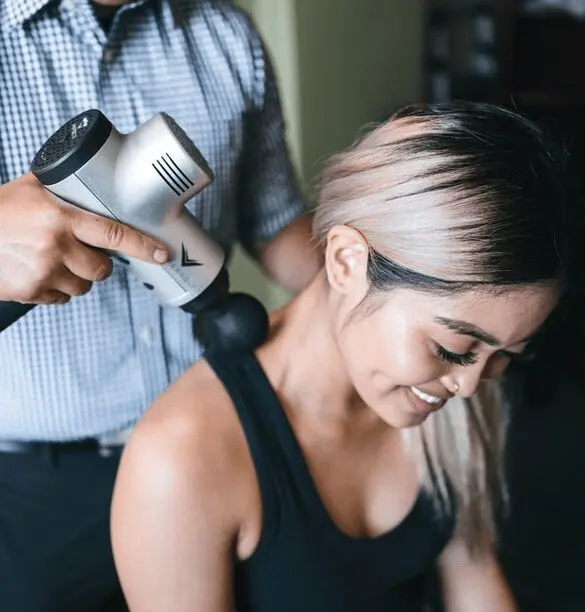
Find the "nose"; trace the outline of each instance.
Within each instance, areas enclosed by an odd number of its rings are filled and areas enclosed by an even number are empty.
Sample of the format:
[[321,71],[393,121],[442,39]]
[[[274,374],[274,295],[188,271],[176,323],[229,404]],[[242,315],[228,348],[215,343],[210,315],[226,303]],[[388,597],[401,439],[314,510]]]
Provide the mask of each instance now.
[[453,369],[442,381],[445,387],[453,392],[460,397],[471,397],[477,390],[481,382],[491,378],[491,374],[489,365],[485,363],[477,363],[472,366],[459,366]]

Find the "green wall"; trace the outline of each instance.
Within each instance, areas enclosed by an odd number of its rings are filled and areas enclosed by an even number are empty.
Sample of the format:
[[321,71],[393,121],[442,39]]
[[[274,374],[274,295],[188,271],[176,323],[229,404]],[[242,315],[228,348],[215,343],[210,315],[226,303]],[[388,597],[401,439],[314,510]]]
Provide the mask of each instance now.
[[421,84],[421,46],[422,0],[296,0],[295,4],[300,83],[299,110],[301,118],[303,175],[311,180],[318,172],[320,162],[331,153],[352,143],[364,125],[378,120],[391,109],[418,97]]
[[[239,0],[239,4],[249,11],[261,31],[273,60],[279,81],[288,128],[288,137],[292,155],[309,200],[322,163],[331,153],[352,143],[364,125],[380,119],[384,114],[398,106],[419,97],[421,88],[422,16],[424,0]],[[234,286],[255,293],[270,308],[280,305],[288,297],[264,280],[254,267],[239,255],[234,260]]]

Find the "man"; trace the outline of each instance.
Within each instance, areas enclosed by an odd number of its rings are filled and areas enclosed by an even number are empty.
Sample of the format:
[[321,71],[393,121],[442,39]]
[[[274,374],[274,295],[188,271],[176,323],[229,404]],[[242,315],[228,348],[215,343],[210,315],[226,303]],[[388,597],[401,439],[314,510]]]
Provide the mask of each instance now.
[[162,309],[141,283],[92,247],[113,248],[156,263],[168,257],[164,246],[135,231],[85,213],[60,208],[27,171],[35,151],[54,130],[83,109],[99,108],[121,132],[130,131],[159,111],[166,111],[194,140],[215,172],[216,181],[189,204],[192,211],[227,252],[237,240],[259,261],[270,277],[290,291],[299,290],[317,271],[320,257],[309,247],[310,219],[305,214],[286,150],[282,117],[274,78],[261,41],[248,19],[227,0],[0,0],[0,299],[44,303],[0,335],[0,608],[12,612],[125,610],[112,562],[108,528],[110,498],[122,444],[143,410],[201,354],[192,336],[190,317],[177,309]]

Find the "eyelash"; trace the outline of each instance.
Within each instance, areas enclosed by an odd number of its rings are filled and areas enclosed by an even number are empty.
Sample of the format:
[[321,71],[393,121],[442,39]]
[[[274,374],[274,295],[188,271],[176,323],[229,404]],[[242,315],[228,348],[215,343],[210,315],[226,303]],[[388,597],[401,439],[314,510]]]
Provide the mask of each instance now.
[[447,350],[439,344],[436,344],[437,351],[437,355],[443,360],[449,363],[454,364],[461,366],[466,366],[473,365],[477,360],[477,356],[474,352],[470,352],[463,354],[454,353]]
[[[452,353],[440,345],[436,343],[437,354],[441,359],[449,363],[461,366],[470,366],[477,362],[477,356],[474,352],[469,352],[465,354]],[[523,361],[529,359],[530,352],[527,351],[523,353],[519,354],[506,351],[501,351],[501,354],[514,361]]]

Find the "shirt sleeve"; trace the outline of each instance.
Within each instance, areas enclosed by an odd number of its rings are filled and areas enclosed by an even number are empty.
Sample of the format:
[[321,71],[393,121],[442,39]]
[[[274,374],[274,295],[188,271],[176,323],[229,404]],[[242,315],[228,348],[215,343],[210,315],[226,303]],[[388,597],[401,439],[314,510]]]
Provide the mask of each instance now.
[[276,79],[271,62],[263,42],[257,32],[251,27],[251,46],[254,56],[254,76],[253,101],[245,120],[244,143],[240,170],[238,200],[238,232],[241,243],[248,248],[258,242],[269,241],[306,210],[296,175],[291,160],[286,140],[284,119]]

